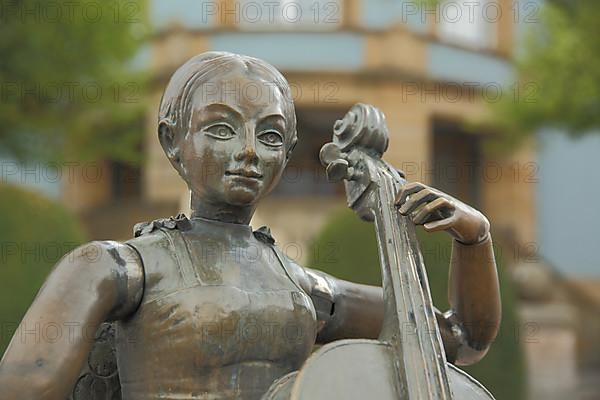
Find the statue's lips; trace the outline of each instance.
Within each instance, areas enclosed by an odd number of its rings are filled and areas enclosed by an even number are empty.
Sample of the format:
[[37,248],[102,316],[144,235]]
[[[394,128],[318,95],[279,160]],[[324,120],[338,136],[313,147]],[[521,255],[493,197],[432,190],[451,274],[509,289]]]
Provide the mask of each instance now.
[[225,172],[225,175],[234,178],[236,178],[244,180],[255,181],[260,181],[262,178],[264,176],[257,171],[253,170],[236,170],[234,171],[229,171]]

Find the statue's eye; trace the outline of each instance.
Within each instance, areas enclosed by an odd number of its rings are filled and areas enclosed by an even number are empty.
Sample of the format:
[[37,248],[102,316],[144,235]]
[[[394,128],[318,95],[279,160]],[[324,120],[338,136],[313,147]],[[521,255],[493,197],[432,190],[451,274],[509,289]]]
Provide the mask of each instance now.
[[258,135],[258,139],[263,143],[270,146],[277,147],[283,145],[283,136],[278,132],[274,130],[269,130],[267,131],[262,132]]
[[223,123],[217,123],[204,128],[203,130],[206,134],[217,139],[223,140],[227,140],[233,138],[236,134],[234,130],[230,125]]

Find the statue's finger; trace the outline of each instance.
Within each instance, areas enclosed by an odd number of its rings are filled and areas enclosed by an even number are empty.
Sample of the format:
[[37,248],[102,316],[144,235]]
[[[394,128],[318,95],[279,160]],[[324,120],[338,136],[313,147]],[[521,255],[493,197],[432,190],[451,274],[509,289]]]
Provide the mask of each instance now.
[[424,229],[428,232],[431,232],[445,230],[451,228],[454,223],[454,215],[450,217],[440,220],[430,222],[426,223],[423,225]]
[[400,190],[396,197],[395,202],[395,206],[401,206],[406,201],[407,197],[425,188],[426,186],[419,182],[412,182],[403,186]]
[[412,219],[413,223],[418,225],[447,218],[451,216],[451,211],[452,205],[448,199],[442,198],[437,198],[417,211]]
[[429,202],[439,197],[440,196],[429,188],[425,188],[410,196],[406,202],[400,207],[399,212],[403,215],[407,215],[415,210],[421,205],[427,202]]

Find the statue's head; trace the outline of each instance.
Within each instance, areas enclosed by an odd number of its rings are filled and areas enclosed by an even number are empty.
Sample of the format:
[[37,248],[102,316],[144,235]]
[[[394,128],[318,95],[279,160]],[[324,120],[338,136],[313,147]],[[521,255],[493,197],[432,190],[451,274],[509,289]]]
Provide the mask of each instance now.
[[252,205],[277,185],[297,140],[295,111],[288,83],[278,70],[269,64],[256,58],[224,52],[207,52],[190,59],[174,73],[163,95],[160,106],[158,133],[160,142],[169,160],[186,182],[193,195],[203,201],[243,206]]

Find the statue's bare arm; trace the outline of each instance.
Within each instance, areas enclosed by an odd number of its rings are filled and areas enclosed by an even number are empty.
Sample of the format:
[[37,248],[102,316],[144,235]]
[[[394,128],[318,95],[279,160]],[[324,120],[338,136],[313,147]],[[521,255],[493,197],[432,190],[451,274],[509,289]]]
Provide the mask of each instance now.
[[102,322],[121,318],[136,309],[143,293],[143,271],[141,261],[135,250],[126,245],[114,242],[94,242],[80,247],[63,257],[53,270],[40,290],[11,341],[0,363],[0,386],[2,390],[1,398],[9,399],[64,400],[72,388],[90,351],[97,328]]
[[[398,195],[397,203],[400,207],[400,213],[410,216],[415,224],[424,225],[427,231],[446,230],[454,237],[450,264],[448,296],[451,309],[444,313],[435,310],[448,360],[459,365],[467,365],[479,361],[486,353],[498,332],[501,316],[500,296],[497,273],[488,221],[481,213],[445,194],[420,183],[407,184]],[[384,310],[382,288],[357,284],[332,277],[322,272],[306,269],[306,285],[315,305],[319,319],[323,325],[317,338],[320,343],[345,338],[377,338],[382,326]]]

